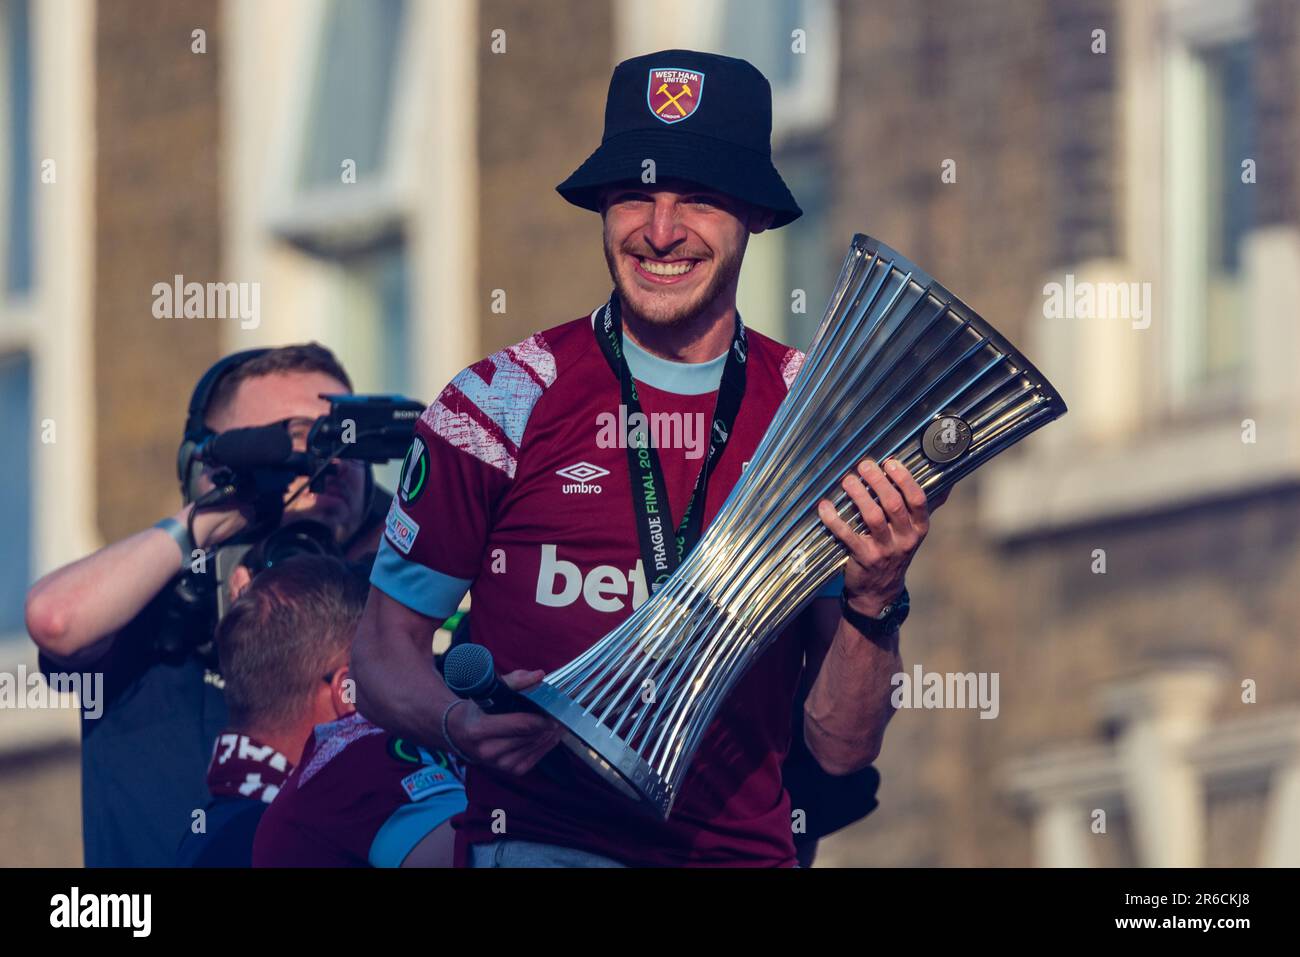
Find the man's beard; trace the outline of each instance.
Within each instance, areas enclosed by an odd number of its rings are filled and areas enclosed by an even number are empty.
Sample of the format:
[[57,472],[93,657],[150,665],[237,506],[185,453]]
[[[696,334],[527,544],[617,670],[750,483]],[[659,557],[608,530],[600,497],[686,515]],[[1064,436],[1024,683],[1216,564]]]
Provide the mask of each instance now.
[[715,266],[712,277],[694,296],[681,302],[679,294],[670,287],[661,294],[640,289],[629,290],[618,268],[616,257],[608,242],[603,245],[608,269],[619,297],[622,309],[650,325],[658,327],[670,327],[686,325],[708,310],[729,285],[735,282],[740,271],[744,250],[743,246],[731,257],[709,259]]

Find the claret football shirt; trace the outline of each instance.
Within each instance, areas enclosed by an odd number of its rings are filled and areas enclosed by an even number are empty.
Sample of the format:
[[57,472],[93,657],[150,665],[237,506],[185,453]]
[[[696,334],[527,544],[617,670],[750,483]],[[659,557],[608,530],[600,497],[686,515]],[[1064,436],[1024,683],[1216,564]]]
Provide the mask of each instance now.
[[[499,674],[518,669],[556,670],[608,633],[649,597],[634,518],[619,382],[600,351],[593,326],[598,312],[539,333],[458,373],[421,417],[390,512],[385,536],[370,580],[378,589],[412,609],[440,620],[454,613],[466,592],[471,592],[474,639],[492,650]],[[770,648],[732,691],[705,736],[669,819],[663,823],[638,810],[576,763],[567,784],[538,771],[512,778],[475,765],[467,773],[468,808],[455,821],[459,859],[468,846],[505,837],[551,843],[592,851],[633,865],[793,865],[790,806],[781,782],[781,763],[790,744],[792,704],[802,666],[803,645],[790,635]],[[625,336],[625,352],[660,457],[674,528],[688,500],[704,457],[725,355],[704,363],[678,363],[655,357]],[[706,529],[750,459],[803,360],[803,354],[749,329],[745,397],[708,486],[704,512]]]
[[252,864],[257,867],[398,867],[425,837],[466,807],[461,764],[440,752],[431,752],[388,733],[357,713],[314,728],[299,763],[262,816],[252,845]]

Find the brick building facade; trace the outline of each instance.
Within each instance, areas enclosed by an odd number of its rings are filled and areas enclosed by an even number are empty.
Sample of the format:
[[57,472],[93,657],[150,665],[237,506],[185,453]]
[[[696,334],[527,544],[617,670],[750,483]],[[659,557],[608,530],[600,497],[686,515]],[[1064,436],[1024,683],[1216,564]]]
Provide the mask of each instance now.
[[[886,737],[880,810],[823,846],[825,865],[1252,864],[1300,862],[1300,667],[1288,647],[1300,609],[1300,466],[1293,367],[1300,344],[1286,314],[1300,270],[1300,169],[1290,159],[1300,138],[1300,16],[1286,0],[1210,3],[1199,0],[965,3],[954,0],[778,0],[747,16],[730,0],[699,4],[694,17],[656,16],[627,0],[450,0],[438,6],[383,0],[369,47],[350,47],[346,6],[309,0],[56,3],[90,63],[77,93],[93,137],[85,219],[50,218],[65,244],[91,237],[89,261],[51,279],[87,291],[78,310],[49,304],[50,323],[84,344],[85,409],[95,427],[76,434],[93,491],[81,542],[39,522],[33,575],[147,524],[177,505],[172,462],[185,399],[198,373],[225,350],[316,337],[337,348],[364,388],[399,388],[427,400],[464,363],[591,307],[608,290],[596,217],[566,205],[552,189],[597,144],[610,66],[628,55],[681,44],[747,55],[777,78],[777,161],[809,212],[799,225],[752,242],[741,297],[747,322],[804,346],[850,234],[865,230],[918,262],[1024,348],[1063,391],[1072,413],[963,484],[941,514],[909,580],[915,608],[902,640],[906,667],[1000,674],[998,719],[958,710],[900,712]],[[48,748],[10,747],[0,759],[2,864],[76,862],[76,756],[64,737]],[[323,149],[330,168],[354,146],[312,106],[330,85],[329,63],[394,72],[362,105],[391,119],[369,192],[350,194],[308,183],[298,158]],[[262,328],[153,320],[149,289],[175,275],[262,283]],[[1043,286],[1068,274],[1082,281],[1150,282],[1156,306],[1148,324],[1045,318]],[[1231,315],[1179,307],[1208,296],[1179,239],[1197,230],[1232,247],[1205,270],[1244,305]],[[36,73],[63,68],[51,20],[37,22]],[[1213,176],[1214,162],[1254,161],[1254,184]],[[1215,329],[1232,329],[1243,354],[1215,365]],[[790,53],[790,27],[807,33],[803,60]],[[792,290],[807,290],[809,315],[790,312]],[[1170,158],[1200,151],[1208,158],[1190,171]],[[74,360],[34,347],[38,365]],[[193,30],[206,30],[206,53],[192,51]],[[1243,702],[1242,682],[1255,681],[1256,703]],[[1190,121],[1220,115],[1214,130]]]

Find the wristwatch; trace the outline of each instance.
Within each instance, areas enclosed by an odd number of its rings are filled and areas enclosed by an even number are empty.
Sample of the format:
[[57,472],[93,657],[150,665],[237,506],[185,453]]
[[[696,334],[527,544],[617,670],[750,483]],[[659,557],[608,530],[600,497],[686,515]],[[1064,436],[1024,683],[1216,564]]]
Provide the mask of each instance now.
[[885,605],[878,616],[872,617],[855,610],[849,605],[846,594],[842,592],[840,598],[841,616],[853,627],[868,638],[883,638],[898,630],[909,614],[910,608],[910,598],[905,586],[899,596],[893,601]]

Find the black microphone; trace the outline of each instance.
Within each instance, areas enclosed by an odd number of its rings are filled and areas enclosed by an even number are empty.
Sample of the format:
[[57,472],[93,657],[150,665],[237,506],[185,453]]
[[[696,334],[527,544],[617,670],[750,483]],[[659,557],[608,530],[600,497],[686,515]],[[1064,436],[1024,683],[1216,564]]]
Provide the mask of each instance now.
[[[449,689],[460,697],[473,700],[485,713],[496,714],[520,712],[540,712],[539,708],[527,698],[510,688],[497,678],[493,656],[486,647],[471,642],[451,647],[443,657],[443,678]],[[558,784],[571,784],[570,773],[561,748],[556,748],[545,755],[535,767]]]
[[495,714],[538,710],[529,700],[511,689],[498,679],[492,655],[484,645],[465,643],[452,648],[443,656],[443,676],[448,688],[460,697],[474,700],[484,712]]
[[216,467],[225,467],[238,472],[255,468],[288,465],[293,455],[292,439],[281,425],[268,426],[234,429],[209,437],[196,449],[196,457],[206,464]]

